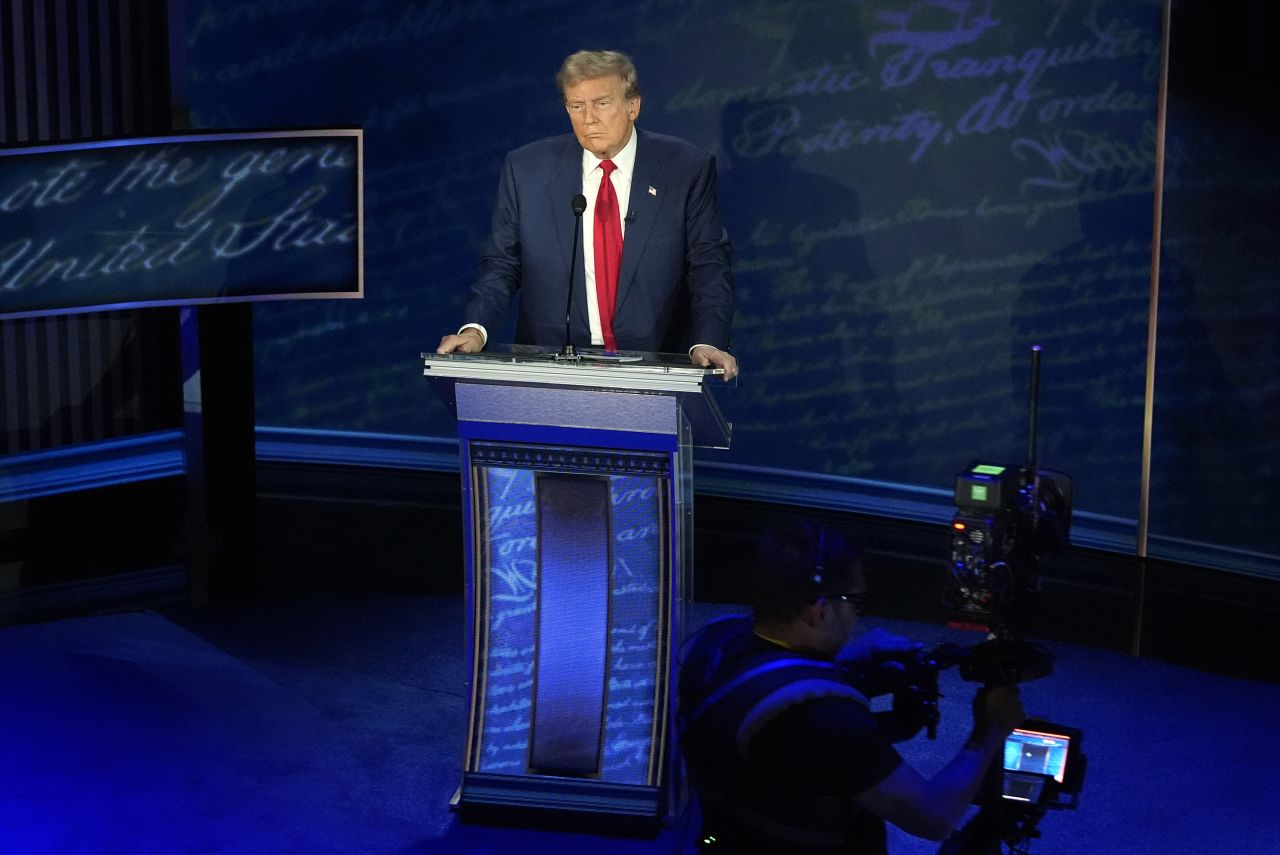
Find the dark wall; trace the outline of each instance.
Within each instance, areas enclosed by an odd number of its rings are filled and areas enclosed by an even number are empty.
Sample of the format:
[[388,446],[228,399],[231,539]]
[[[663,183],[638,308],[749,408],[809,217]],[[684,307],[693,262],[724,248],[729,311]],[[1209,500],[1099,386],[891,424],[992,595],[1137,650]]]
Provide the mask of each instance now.
[[[73,0],[15,0],[0,5],[0,144],[13,145],[151,133],[169,127],[168,15],[166,5],[148,0],[115,0],[91,3]],[[180,427],[181,411],[177,312],[172,309],[0,322],[0,478],[4,478],[4,456],[45,451]],[[6,611],[12,592],[106,579],[123,571],[172,563],[182,512],[179,484],[165,480],[104,491],[92,491],[0,505],[0,611]],[[114,599],[110,582],[101,582],[100,599]],[[127,601],[139,593],[125,585],[118,598]],[[5,254],[6,236],[0,232],[0,258]],[[56,596],[46,605],[57,609]]]
[[1209,528],[1221,543],[1272,553],[1273,568],[1280,530],[1274,525],[1280,500],[1280,337],[1280,193],[1274,142],[1280,127],[1280,106],[1259,87],[1280,73],[1280,62],[1272,46],[1280,36],[1280,16],[1274,3],[1249,0],[1212,8],[1196,2],[1176,2],[1171,36],[1168,123],[1170,164],[1163,202],[1152,482],[1152,534],[1196,540]]
[[[459,480],[451,475],[347,467],[268,464],[260,467],[260,566],[255,594],[262,597],[401,595],[461,595],[464,582]],[[1271,629],[1280,611],[1280,588],[1273,581],[1074,547],[1065,553],[1042,556],[1039,567],[1043,590],[1038,605],[1028,611],[1026,634],[1037,639],[1131,653],[1213,672],[1255,679],[1280,680],[1280,661],[1268,654]],[[878,517],[700,495],[696,503],[693,597],[696,601],[741,604],[746,602],[746,572],[754,557],[756,535],[782,516],[800,514],[851,529],[866,547],[868,585],[873,597],[871,615],[940,624],[954,616],[943,600],[950,533],[946,527]]]
[[[90,4],[73,0],[18,0],[0,5],[0,144],[38,143],[151,133],[169,127],[168,14],[164,3],[130,0]],[[0,322],[0,456],[118,437],[179,426],[180,383],[176,368],[177,324],[175,311],[152,311]],[[5,255],[5,237],[0,234],[0,258]]]

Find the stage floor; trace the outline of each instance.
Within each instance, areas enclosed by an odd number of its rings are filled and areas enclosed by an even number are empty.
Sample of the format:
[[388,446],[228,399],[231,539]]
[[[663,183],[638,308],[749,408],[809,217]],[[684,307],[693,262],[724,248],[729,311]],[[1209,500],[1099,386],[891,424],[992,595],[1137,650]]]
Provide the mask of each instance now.
[[[458,785],[465,713],[464,621],[461,597],[361,596],[282,600],[245,606],[104,615],[0,629],[0,852],[25,853],[616,853],[688,853],[695,829],[687,821],[645,840],[460,824],[448,805]],[[1032,853],[1274,853],[1280,850],[1280,823],[1275,816],[1280,747],[1274,728],[1280,685],[1222,677],[1105,651],[1055,644],[1056,673],[1023,686],[1024,704],[1031,715],[1083,729],[1089,768],[1078,810],[1049,813]],[[942,725],[936,742],[919,737],[901,748],[907,759],[929,774],[949,759],[967,731],[972,690],[953,670],[943,673]],[[864,623],[925,640],[975,643],[980,637],[942,627],[867,617]],[[937,846],[892,832],[893,853],[933,853]],[[702,605],[693,607],[695,624],[742,607]]]

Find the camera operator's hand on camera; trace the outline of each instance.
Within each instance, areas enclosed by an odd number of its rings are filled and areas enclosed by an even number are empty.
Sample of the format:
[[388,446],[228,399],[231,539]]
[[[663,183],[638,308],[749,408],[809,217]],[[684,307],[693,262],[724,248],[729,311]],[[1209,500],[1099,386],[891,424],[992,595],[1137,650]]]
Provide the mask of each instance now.
[[1018,685],[1003,685],[992,687],[984,687],[977,692],[974,699],[974,737],[980,739],[984,737],[996,738],[1001,741],[1016,727],[1026,720],[1026,714],[1021,702]]
[[876,626],[860,635],[843,648],[836,658],[837,662],[852,664],[865,664],[890,661],[905,661],[913,659],[922,651],[924,646],[922,642],[896,635]]
[[836,664],[842,668],[852,684],[868,698],[904,690],[918,692],[925,677],[936,690],[936,671],[921,670],[923,644],[875,627],[847,644],[836,657]]
[[892,742],[901,742],[911,739],[923,730],[928,730],[932,739],[940,717],[937,704],[937,697],[922,694],[918,686],[910,685],[893,692],[891,710],[887,715],[877,712],[876,717],[882,728]]

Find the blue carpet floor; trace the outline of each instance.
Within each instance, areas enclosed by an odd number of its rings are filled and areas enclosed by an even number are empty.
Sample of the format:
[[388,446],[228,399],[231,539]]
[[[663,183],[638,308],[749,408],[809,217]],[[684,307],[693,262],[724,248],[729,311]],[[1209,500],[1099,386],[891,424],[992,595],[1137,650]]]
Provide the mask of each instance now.
[[[646,840],[462,824],[448,807],[458,783],[465,711],[462,601],[451,596],[288,600],[233,608],[106,615],[0,629],[0,853],[665,853],[688,852],[693,829],[687,821]],[[1227,678],[1102,651],[1055,644],[1056,673],[1023,686],[1024,705],[1032,715],[1084,729],[1089,766],[1079,809],[1048,814],[1032,853],[1280,853],[1280,740],[1274,725],[1280,705],[1280,685]],[[972,690],[952,669],[943,674],[942,724],[936,742],[920,738],[901,747],[908,760],[928,774],[947,761],[966,732]],[[865,623],[933,642],[977,642],[970,634],[930,625],[867,618]],[[891,852],[932,853],[937,846],[893,832]],[[703,605],[695,609],[695,623],[739,608]]]

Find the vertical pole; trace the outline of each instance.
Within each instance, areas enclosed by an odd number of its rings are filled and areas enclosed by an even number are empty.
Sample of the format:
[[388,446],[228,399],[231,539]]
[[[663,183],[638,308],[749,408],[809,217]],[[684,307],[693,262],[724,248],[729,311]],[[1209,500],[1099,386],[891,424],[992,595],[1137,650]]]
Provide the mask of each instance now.
[[254,397],[252,353],[252,305],[232,304],[219,306],[187,307],[180,311],[182,364],[184,448],[187,474],[187,536],[189,579],[193,605],[204,605],[218,600],[237,599],[249,594],[256,583],[256,476],[254,438]]
[[203,606],[209,603],[210,549],[204,444],[202,380],[200,369],[200,346],[197,308],[185,307],[179,310],[183,415],[183,445],[186,475],[186,506],[185,520],[188,580],[192,605]]
[[1162,7],[1161,50],[1158,94],[1154,169],[1153,226],[1151,245],[1151,269],[1149,287],[1149,309],[1143,431],[1137,535],[1138,576],[1135,626],[1131,644],[1131,654],[1140,655],[1145,599],[1146,565],[1148,545],[1150,476],[1153,439],[1154,407],[1162,229],[1162,221],[1171,21],[1171,0],[1164,0]]
[[1039,344],[1031,346],[1031,364],[1029,382],[1029,393],[1028,436],[1026,464],[1029,470],[1030,477],[1034,480],[1038,478],[1037,465],[1038,456],[1036,452],[1038,403],[1040,384],[1040,365],[1042,348]]

